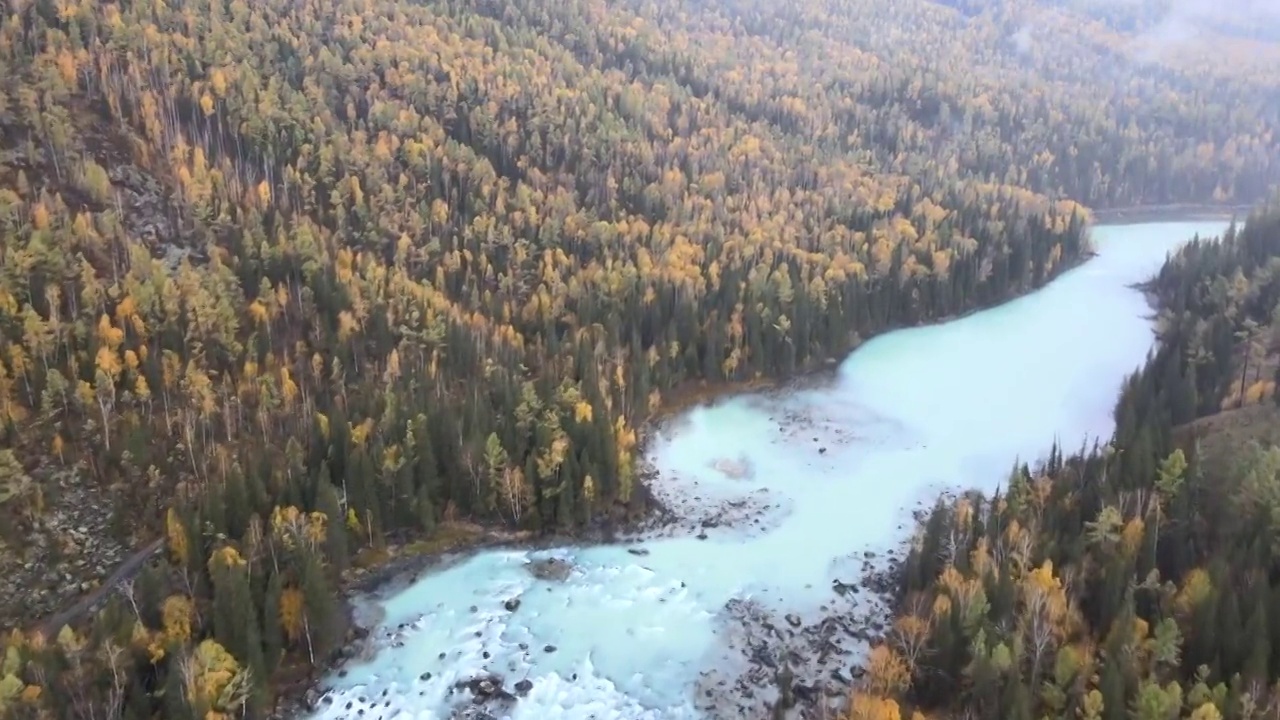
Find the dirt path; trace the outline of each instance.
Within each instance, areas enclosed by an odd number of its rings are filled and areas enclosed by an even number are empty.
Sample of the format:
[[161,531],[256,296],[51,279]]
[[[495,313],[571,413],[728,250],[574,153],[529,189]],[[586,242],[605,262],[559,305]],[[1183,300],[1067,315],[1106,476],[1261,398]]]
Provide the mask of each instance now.
[[87,595],[42,621],[35,628],[47,638],[55,637],[62,627],[76,622],[109,596],[121,584],[133,578],[146,562],[163,547],[163,538],[156,540],[141,548],[125,559],[105,581]]

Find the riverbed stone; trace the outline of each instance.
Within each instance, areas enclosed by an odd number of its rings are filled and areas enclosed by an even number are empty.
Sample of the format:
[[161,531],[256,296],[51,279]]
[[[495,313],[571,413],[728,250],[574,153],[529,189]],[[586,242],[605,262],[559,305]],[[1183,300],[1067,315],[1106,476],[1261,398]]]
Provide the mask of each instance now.
[[541,580],[563,582],[568,579],[574,567],[569,561],[558,558],[548,558],[530,562],[527,566],[533,576]]

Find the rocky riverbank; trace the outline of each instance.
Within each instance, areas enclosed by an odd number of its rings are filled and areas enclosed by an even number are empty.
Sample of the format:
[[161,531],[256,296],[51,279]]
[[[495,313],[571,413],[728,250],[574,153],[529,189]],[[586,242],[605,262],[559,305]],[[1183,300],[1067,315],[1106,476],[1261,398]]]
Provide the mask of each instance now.
[[[743,596],[729,601],[719,611],[715,654],[696,683],[696,706],[710,718],[767,717],[781,701],[788,719],[815,718],[844,702],[866,649],[883,633],[904,552],[903,547],[880,553],[868,552],[837,560],[830,573],[835,577],[825,598],[809,607],[788,606],[789,598],[776,598],[771,606]],[[642,464],[640,480],[653,512],[625,526],[600,522],[583,536],[536,538],[517,533],[484,533],[450,553],[414,556],[401,552],[352,584],[353,598],[366,597],[376,602],[352,604],[371,609],[425,576],[487,549],[534,551],[564,546],[623,545],[642,567],[649,543],[676,536],[723,543],[765,534],[779,527],[793,510],[786,494],[754,477],[755,470],[745,458],[729,457],[709,463],[714,476],[698,478],[659,475],[652,465]],[[388,711],[397,704],[396,692],[429,694],[422,702],[452,706],[458,718],[504,717],[539,679],[527,676],[527,660],[509,664],[496,655],[511,637],[492,628],[509,627],[523,600],[517,595],[471,608],[477,633],[472,650],[484,660],[452,677],[462,666],[441,658],[445,673],[434,667],[409,688],[400,688],[384,699],[331,693],[325,684],[299,684],[278,716],[288,717],[335,702],[352,703],[352,716]],[[803,444],[816,458],[863,438],[858,433],[881,432],[882,417],[846,427],[847,418],[814,414],[780,405],[770,419],[776,423],[780,442]],[[353,618],[352,644],[325,677],[344,678],[344,664],[413,642],[412,638],[435,625],[426,606],[422,618],[401,618],[397,627],[385,625],[376,613]],[[526,570],[551,594],[576,572],[570,554],[538,553],[526,562]],[[552,636],[515,652],[536,655],[559,652]],[[681,418],[668,418],[647,428],[654,435],[680,431]],[[899,529],[903,537],[910,535],[910,507],[905,507]],[[937,496],[934,489],[916,505],[920,511]],[[793,387],[762,391],[762,403],[775,392],[795,391]],[[447,655],[463,648],[440,647]]]

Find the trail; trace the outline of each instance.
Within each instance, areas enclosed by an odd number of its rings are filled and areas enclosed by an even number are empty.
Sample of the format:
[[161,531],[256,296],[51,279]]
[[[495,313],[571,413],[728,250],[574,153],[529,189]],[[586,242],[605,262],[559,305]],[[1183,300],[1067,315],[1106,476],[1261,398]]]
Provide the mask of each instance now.
[[136,551],[122,562],[116,569],[101,585],[85,596],[42,621],[34,628],[46,638],[55,637],[62,627],[72,624],[78,620],[107,598],[121,584],[133,578],[147,561],[158,552],[163,545],[162,537]]

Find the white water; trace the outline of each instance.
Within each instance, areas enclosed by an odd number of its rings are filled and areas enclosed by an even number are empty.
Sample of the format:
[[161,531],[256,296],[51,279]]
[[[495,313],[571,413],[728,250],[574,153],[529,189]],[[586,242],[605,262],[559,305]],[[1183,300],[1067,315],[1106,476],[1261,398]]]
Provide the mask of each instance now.
[[[857,580],[864,550],[884,551],[901,543],[913,528],[909,511],[945,490],[975,487],[991,491],[1006,479],[1016,458],[1034,463],[1058,437],[1069,450],[1113,432],[1111,414],[1122,378],[1140,366],[1154,342],[1145,299],[1127,286],[1152,276],[1172,248],[1196,234],[1217,235],[1226,223],[1203,221],[1097,227],[1093,237],[1101,255],[1033,295],[952,323],[897,332],[871,340],[843,363],[832,385],[778,396],[746,396],[691,411],[652,442],[651,459],[662,474],[654,490],[689,516],[689,535],[649,541],[645,557],[629,554],[626,547],[564,548],[549,553],[487,552],[421,580],[383,603],[382,635],[395,634],[371,662],[349,667],[346,677],[331,679],[330,703],[314,716],[318,720],[345,718],[420,719],[449,718],[452,707],[470,701],[466,690],[448,697],[453,683],[487,671],[505,675],[507,690],[527,676],[534,688],[505,715],[513,720],[704,718],[694,699],[700,671],[733,667],[739,653],[729,648],[720,611],[731,598],[753,597],[771,609],[812,617],[833,598],[832,579]],[[576,568],[565,583],[537,580],[523,567],[531,557],[568,557]],[[742,501],[745,523],[708,529],[704,540],[694,536],[698,522],[729,501]],[[736,480],[713,467],[717,460],[745,458],[754,472]],[[502,607],[513,596],[522,602],[513,613]]]

